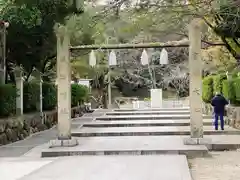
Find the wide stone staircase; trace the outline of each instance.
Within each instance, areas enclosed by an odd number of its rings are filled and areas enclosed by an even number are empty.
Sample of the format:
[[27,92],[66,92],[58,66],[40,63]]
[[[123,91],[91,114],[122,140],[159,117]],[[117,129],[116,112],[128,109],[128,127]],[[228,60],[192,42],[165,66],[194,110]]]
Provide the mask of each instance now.
[[137,110],[129,109],[101,110],[97,110],[91,114],[86,115],[79,119],[72,122],[73,126],[72,135],[79,142],[78,146],[70,147],[61,147],[49,148],[49,143],[35,148],[32,152],[25,156],[31,158],[38,153],[47,160],[52,161],[39,170],[33,173],[20,180],[41,179],[47,180],[54,179],[63,180],[71,179],[106,180],[110,179],[133,180],[190,180],[192,179],[188,164],[188,158],[203,157],[208,156],[209,151],[214,150],[222,150],[237,149],[240,145],[240,131],[227,126],[224,131],[215,131],[212,125],[212,117],[204,115],[204,138],[211,140],[205,145],[184,145],[184,139],[190,137],[190,117],[189,108],[166,108],[162,109],[147,109]]
[[[212,120],[211,116],[203,115],[204,123],[204,137],[210,140],[206,145],[184,145],[184,139],[189,138],[190,132],[190,117],[189,108],[178,108],[173,109],[165,108],[166,109],[152,110],[122,110],[114,110],[102,113],[100,117],[98,111],[94,112],[99,115],[95,117],[93,112],[93,121],[86,123],[72,131],[72,135],[79,140],[79,146],[68,148],[58,148],[48,149],[42,152],[42,157],[44,157],[78,155],[100,155],[133,154],[137,155],[152,154],[182,154],[190,156],[197,156],[206,154],[210,150],[226,150],[239,148],[240,143],[240,131],[236,129],[226,126],[224,131],[215,131],[212,125]],[[76,125],[79,122],[75,122]]]

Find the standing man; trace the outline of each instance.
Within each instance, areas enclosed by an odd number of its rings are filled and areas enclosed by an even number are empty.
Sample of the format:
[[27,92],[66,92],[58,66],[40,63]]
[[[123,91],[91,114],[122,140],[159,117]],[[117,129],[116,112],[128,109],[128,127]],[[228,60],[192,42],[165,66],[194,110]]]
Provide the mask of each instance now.
[[218,120],[220,116],[221,128],[223,131],[224,129],[224,118],[225,106],[228,105],[228,101],[219,93],[217,92],[215,96],[213,98],[211,102],[211,104],[214,108],[215,124],[215,130],[218,130]]

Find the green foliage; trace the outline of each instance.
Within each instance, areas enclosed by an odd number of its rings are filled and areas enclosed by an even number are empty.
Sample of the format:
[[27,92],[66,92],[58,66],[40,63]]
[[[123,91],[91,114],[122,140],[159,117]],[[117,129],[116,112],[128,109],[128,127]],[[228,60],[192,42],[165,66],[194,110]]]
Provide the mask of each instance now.
[[151,98],[147,97],[149,98],[144,98],[144,101],[151,101]]
[[202,84],[202,98],[204,102],[209,103],[210,103],[213,96],[213,78],[212,76],[208,76],[204,78]]
[[88,92],[88,88],[85,86],[76,84],[72,84],[71,87],[71,106],[74,107],[78,105],[78,104],[82,104],[83,102],[87,100],[89,91]]
[[11,84],[6,84],[8,85],[0,85],[0,116],[8,116],[14,114],[15,114],[16,110],[16,99],[17,95],[16,88],[15,86]]
[[209,103],[210,103],[213,96],[214,88],[217,89],[218,92],[221,92],[226,99],[230,100],[230,103],[234,105],[240,105],[240,78],[238,77],[226,80],[224,75],[216,75],[214,76],[208,76],[203,79],[203,85],[202,98],[204,102]]
[[231,73],[231,77],[233,78],[237,78],[239,73],[240,73],[240,69],[238,68],[234,69]]
[[[47,69],[45,67],[55,63],[56,49],[56,37],[54,28],[57,23],[65,23],[66,17],[73,14],[75,11],[71,4],[70,6],[69,0],[25,0],[9,1],[5,0],[0,15],[1,19],[10,22],[10,26],[8,27],[7,40],[7,59],[8,65],[12,64],[22,65],[28,76],[32,71],[33,67],[35,67],[42,72],[44,73]],[[11,76],[11,80],[14,81],[13,78],[15,76]],[[13,72],[9,71],[8,73],[10,74]]]
[[220,76],[219,75],[215,75],[217,76],[213,77],[213,93],[215,94],[217,92],[221,93],[222,90],[220,89],[222,89]]
[[23,96],[23,100],[24,104],[23,102],[24,111],[25,113],[32,112],[36,111],[37,109],[37,103],[39,103],[40,96],[39,95],[40,91],[39,87],[40,88],[38,84],[36,83],[30,83],[26,82],[25,84],[24,82]]
[[42,84],[43,100],[43,110],[50,110],[54,109],[57,105],[57,90],[55,85],[51,83],[44,83]]
[[236,101],[240,101],[240,78],[236,78],[235,80],[234,78],[234,88],[236,97]]
[[225,80],[227,78],[225,74],[219,74],[221,75],[217,75],[213,77],[213,93],[215,94],[217,92],[222,93],[222,84],[223,80]]
[[231,103],[235,103],[236,99],[234,84],[234,81],[232,80],[223,80],[222,85],[222,92],[223,96],[229,100],[230,100]]
[[221,3],[220,2],[219,7],[214,16],[215,22],[214,30],[221,38],[226,45],[226,46],[229,51],[235,58],[239,56],[240,50],[240,44],[239,40],[240,36],[240,16],[239,6],[236,1],[230,0],[226,1],[224,2],[226,3]]
[[[16,100],[17,94],[15,85],[7,84],[5,85],[0,85],[0,116],[9,116],[16,113]],[[25,82],[27,83],[24,83],[23,101],[24,111],[26,113],[32,112],[36,112],[37,110],[37,104],[39,101],[39,85],[36,83],[31,83]],[[43,83],[42,87],[43,93],[43,110],[52,110],[56,108],[57,104],[57,88],[54,84],[50,83]],[[71,97],[72,103],[72,107],[76,106],[83,103],[84,102],[88,99],[89,91],[87,87],[82,85],[74,84],[72,84],[71,89],[72,96]]]

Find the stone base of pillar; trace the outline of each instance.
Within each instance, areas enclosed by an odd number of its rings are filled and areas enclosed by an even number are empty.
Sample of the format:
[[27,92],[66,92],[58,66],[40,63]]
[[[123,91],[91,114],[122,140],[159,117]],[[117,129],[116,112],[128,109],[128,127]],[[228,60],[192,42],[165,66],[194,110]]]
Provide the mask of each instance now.
[[49,148],[62,147],[73,147],[78,145],[79,144],[77,140],[77,139],[62,140],[58,140],[58,139],[56,140],[52,140],[51,139]]
[[212,140],[209,138],[186,138],[182,141],[184,141],[184,145],[207,145],[211,144]]

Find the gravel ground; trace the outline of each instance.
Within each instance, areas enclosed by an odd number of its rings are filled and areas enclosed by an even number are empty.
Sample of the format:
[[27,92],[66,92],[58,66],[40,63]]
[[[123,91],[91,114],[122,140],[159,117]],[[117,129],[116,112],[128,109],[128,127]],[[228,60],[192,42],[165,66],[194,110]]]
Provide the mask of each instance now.
[[211,153],[211,157],[198,158],[189,160],[189,163],[191,170],[193,180],[239,180],[240,178],[240,150],[235,151],[214,152]]

